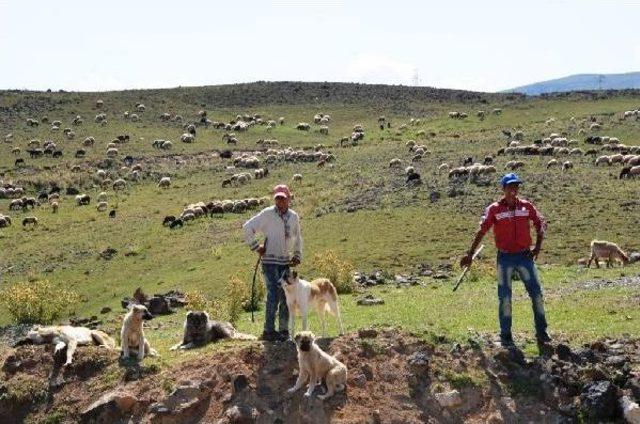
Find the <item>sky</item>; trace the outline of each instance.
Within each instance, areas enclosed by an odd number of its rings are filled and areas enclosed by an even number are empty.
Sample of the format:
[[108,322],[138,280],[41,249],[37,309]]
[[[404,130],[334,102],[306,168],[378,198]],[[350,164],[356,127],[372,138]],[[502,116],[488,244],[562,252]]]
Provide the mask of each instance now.
[[640,71],[640,0],[624,1],[567,0],[509,1],[496,0],[386,1],[312,0],[218,1],[166,0],[110,0],[99,2],[91,0],[0,0],[0,89],[12,89],[93,91],[211,85],[258,81],[330,81],[414,85],[482,91],[498,91],[530,83],[580,73],[616,73]]

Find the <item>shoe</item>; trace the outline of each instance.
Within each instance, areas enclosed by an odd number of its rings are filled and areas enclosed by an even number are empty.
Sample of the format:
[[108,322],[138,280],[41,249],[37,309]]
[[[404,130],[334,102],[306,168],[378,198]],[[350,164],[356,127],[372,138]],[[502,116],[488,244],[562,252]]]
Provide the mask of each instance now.
[[536,338],[537,342],[542,344],[546,343],[550,343],[552,340],[551,338],[546,331],[541,333],[536,334]]
[[273,331],[263,331],[262,336],[261,334],[260,340],[264,341],[273,342],[279,341],[279,335],[277,332]]
[[285,342],[289,340],[290,340],[290,335],[288,330],[284,330],[277,333],[277,335],[278,341]]
[[503,336],[501,334],[500,338],[500,342],[502,347],[507,348],[516,346],[511,335]]

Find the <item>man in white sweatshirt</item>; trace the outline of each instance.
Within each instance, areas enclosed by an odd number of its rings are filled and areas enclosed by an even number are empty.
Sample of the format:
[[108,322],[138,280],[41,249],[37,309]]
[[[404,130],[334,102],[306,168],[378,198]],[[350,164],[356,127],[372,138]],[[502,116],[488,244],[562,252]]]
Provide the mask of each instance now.
[[[262,267],[267,288],[266,312],[264,328],[262,339],[268,341],[285,341],[290,337],[287,331],[289,314],[283,289],[278,285],[278,281],[286,269],[291,266],[296,266],[300,263],[302,256],[302,241],[298,214],[289,208],[291,194],[289,188],[282,183],[273,189],[275,205],[264,209],[244,224],[245,240],[252,250],[262,257]],[[266,242],[261,246],[257,238],[257,234],[263,234]],[[275,322],[276,312],[278,312],[279,322],[279,333],[275,329]]]

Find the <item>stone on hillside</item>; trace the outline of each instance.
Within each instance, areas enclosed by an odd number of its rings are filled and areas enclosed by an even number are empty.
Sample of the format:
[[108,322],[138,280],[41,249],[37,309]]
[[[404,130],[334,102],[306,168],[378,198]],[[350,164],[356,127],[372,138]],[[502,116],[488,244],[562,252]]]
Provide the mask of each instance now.
[[634,263],[640,261],[640,252],[633,252],[629,254],[629,261],[630,263]]
[[462,399],[459,392],[456,389],[451,391],[442,393],[435,393],[434,397],[440,406],[444,408],[453,408],[462,405]]
[[632,424],[640,424],[640,406],[635,402],[628,397],[624,395],[620,400],[620,404],[623,412],[623,416],[626,422]]
[[110,424],[115,422],[126,421],[132,414],[134,409],[138,402],[136,397],[126,392],[115,391],[105,394],[82,412],[80,416],[80,422],[85,423],[99,423]]
[[368,306],[376,305],[380,305],[385,303],[383,299],[379,298],[375,298],[373,295],[369,294],[357,300],[357,305]]
[[211,396],[211,391],[204,385],[197,383],[191,383],[177,388],[163,401],[153,404],[149,408],[149,412],[155,415],[151,419],[152,422],[166,423],[183,423],[200,422],[203,413],[207,410]]
[[609,381],[596,381],[586,386],[580,396],[581,404],[581,410],[587,420],[612,420],[620,417],[620,410],[618,400],[618,388]]
[[248,424],[255,423],[259,416],[259,412],[254,408],[247,405],[234,405],[226,410],[224,416],[227,420],[222,420],[222,422],[227,422],[231,424]]

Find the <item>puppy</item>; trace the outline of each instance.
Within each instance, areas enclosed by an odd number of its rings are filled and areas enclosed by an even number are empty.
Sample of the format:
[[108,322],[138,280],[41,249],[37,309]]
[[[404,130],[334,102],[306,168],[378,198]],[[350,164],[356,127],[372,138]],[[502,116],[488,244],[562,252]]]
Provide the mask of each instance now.
[[143,321],[152,319],[153,317],[145,305],[135,304],[130,307],[129,311],[124,317],[121,334],[121,347],[123,359],[129,358],[130,354],[130,350],[136,350],[139,362],[146,356],[157,356],[157,352],[151,348],[147,340],[144,335],[143,326]]
[[308,386],[305,396],[311,396],[316,385],[321,384],[324,378],[327,388],[327,392],[323,395],[318,396],[319,399],[324,400],[332,396],[337,391],[342,391],[346,388],[347,376],[347,367],[334,357],[323,351],[315,342],[315,336],[312,332],[306,331],[297,333],[294,339],[297,348],[299,367],[299,374],[296,382],[294,386],[287,391],[291,394],[302,388],[304,384],[308,382]]
[[108,349],[115,349],[115,341],[102,331],[94,330],[84,327],[62,326],[34,326],[27,334],[25,338],[17,343],[17,345],[30,344],[55,344],[54,356],[56,356],[66,348],[66,361],[63,366],[70,365],[77,346],[90,345],[104,346]]
[[334,286],[328,279],[324,278],[315,279],[311,282],[298,278],[297,272],[287,269],[280,279],[280,283],[284,290],[289,313],[289,333],[294,335],[295,325],[295,315],[298,314],[302,316],[302,327],[303,331],[308,330],[308,313],[311,306],[315,307],[319,314],[321,320],[323,336],[326,336],[326,328],[325,313],[328,312],[336,316],[339,323],[340,331],[340,335],[344,334],[343,326],[339,309],[337,292]]
[[238,332],[236,330],[231,323],[227,322],[211,320],[207,312],[189,311],[187,314],[184,329],[184,334],[182,342],[171,347],[171,350],[182,349],[189,349],[222,339],[257,340],[255,336]]

